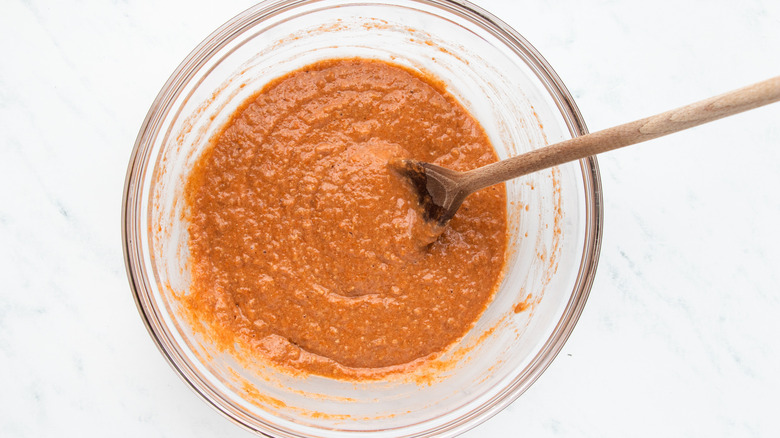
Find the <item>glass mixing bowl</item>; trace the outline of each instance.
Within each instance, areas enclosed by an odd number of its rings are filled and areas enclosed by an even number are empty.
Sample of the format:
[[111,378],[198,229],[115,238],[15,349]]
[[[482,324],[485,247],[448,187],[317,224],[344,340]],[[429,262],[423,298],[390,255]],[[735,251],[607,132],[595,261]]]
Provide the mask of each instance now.
[[479,424],[513,401],[535,381],[561,349],[581,313],[591,287],[599,253],[602,219],[601,185],[594,157],[554,168],[508,182],[509,247],[505,275],[493,300],[468,334],[431,363],[407,375],[391,376],[382,381],[350,382],[314,376],[294,376],[261,364],[239,359],[242,351],[220,351],[206,334],[190,325],[177,298],[189,292],[188,239],[182,192],[188,172],[213,135],[243,101],[270,80],[317,60],[357,56],[391,61],[436,76],[483,125],[501,159],[587,132],[573,99],[551,67],[525,39],[494,16],[466,2],[430,0],[287,0],[262,3],[236,16],[203,41],[178,67],[156,98],[140,130],[129,165],[123,201],[123,243],[128,274],[141,316],[163,355],[198,395],[232,420],[252,431],[279,436],[332,436],[355,435],[404,436],[455,435]]

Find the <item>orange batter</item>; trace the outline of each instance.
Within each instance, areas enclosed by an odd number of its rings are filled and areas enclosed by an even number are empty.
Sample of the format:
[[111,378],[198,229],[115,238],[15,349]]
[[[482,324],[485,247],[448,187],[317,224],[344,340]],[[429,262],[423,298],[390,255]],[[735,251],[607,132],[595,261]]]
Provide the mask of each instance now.
[[420,242],[426,231],[414,196],[387,164],[393,158],[412,158],[466,171],[498,159],[483,129],[437,81],[387,62],[358,59],[324,61],[291,73],[268,84],[235,112],[194,168],[186,184],[193,288],[185,300],[193,315],[206,321],[224,346],[241,345],[276,365],[305,372],[335,377],[367,376],[374,370],[402,369],[436,355],[465,334],[484,310],[498,284],[504,264],[506,240],[506,194],[503,184],[470,195],[442,235],[429,246]]

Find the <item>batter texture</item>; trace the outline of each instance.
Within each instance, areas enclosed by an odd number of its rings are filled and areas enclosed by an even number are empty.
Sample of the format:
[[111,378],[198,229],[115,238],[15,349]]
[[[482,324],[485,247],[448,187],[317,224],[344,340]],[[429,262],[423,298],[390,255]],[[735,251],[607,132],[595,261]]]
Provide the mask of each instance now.
[[502,184],[471,195],[438,239],[429,244],[415,196],[387,163],[396,158],[412,158],[466,171],[498,159],[480,124],[434,79],[390,63],[363,59],[338,59],[310,65],[271,82],[242,105],[214,139],[189,176],[186,189],[193,290],[183,299],[193,315],[207,323],[214,337],[227,346],[238,345],[283,368],[333,377],[367,377],[375,371],[405,370],[437,355],[466,333],[488,304],[501,278],[506,248],[506,191]]

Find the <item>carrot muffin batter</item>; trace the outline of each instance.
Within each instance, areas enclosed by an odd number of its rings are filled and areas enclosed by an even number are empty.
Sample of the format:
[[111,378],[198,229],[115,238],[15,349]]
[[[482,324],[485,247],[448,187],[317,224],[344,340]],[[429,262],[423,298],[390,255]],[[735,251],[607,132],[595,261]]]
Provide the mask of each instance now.
[[437,81],[387,62],[348,58],[317,63],[273,81],[242,105],[233,115],[194,167],[186,186],[193,288],[185,300],[192,314],[206,322],[223,347],[238,345],[283,368],[334,377],[364,377],[390,370],[403,371],[438,354],[466,333],[484,310],[498,284],[504,264],[506,239],[506,192],[502,184],[471,195],[438,239],[430,244],[424,241],[427,231],[419,212],[416,198],[387,163],[396,158],[412,158],[466,171],[498,159],[483,129]]

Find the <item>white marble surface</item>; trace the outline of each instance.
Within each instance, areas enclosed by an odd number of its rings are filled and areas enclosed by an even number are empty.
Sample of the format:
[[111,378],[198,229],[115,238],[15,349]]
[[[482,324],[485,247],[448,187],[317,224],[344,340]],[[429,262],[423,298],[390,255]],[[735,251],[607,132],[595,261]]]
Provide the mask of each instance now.
[[[126,279],[120,240],[120,200],[127,162],[137,132],[151,102],[170,73],[192,48],[216,27],[251,4],[248,0],[54,2],[4,0],[0,6],[0,399],[0,435],[10,437],[77,436],[250,436],[203,403],[176,375],[159,354],[139,319]],[[561,354],[537,383],[513,405],[466,436],[780,436],[780,103],[694,130],[601,157],[606,223],[600,267],[585,313]],[[525,36],[547,57],[574,95],[592,131],[692,101],[780,73],[780,3],[776,0],[648,1],[537,1],[483,0],[477,3],[503,18]]]

